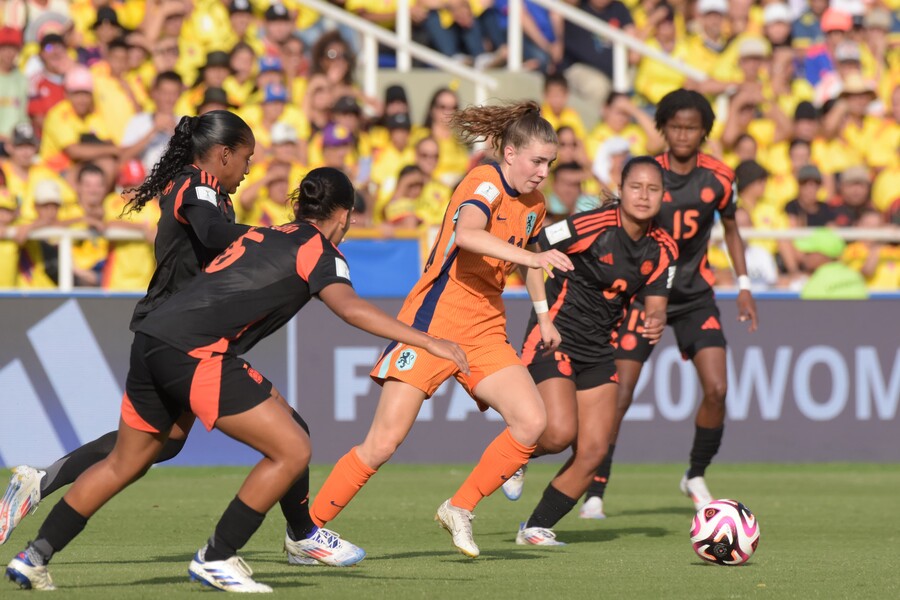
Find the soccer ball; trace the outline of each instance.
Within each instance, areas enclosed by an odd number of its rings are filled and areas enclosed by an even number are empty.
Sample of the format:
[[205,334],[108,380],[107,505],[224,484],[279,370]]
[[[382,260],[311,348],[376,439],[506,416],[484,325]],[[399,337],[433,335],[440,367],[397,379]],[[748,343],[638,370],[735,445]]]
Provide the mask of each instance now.
[[697,511],[693,519],[691,530],[691,540],[693,549],[700,558],[716,564],[733,566],[745,563],[754,553],[759,543],[760,531],[756,518],[746,506],[734,500],[722,499],[712,501]]

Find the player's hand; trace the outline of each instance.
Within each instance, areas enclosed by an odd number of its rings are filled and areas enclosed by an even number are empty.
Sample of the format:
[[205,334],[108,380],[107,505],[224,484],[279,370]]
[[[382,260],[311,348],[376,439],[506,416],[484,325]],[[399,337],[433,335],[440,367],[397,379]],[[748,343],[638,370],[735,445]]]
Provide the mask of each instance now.
[[539,326],[542,339],[543,354],[547,355],[551,354],[557,350],[561,343],[561,336],[553,323],[549,319],[544,323],[539,323]]
[[533,254],[531,264],[527,265],[532,268],[542,268],[552,279],[554,276],[551,269],[555,268],[564,271],[571,271],[574,267],[572,261],[568,256],[558,250],[552,249],[547,251]]
[[656,345],[659,341],[664,331],[666,323],[665,320],[652,316],[645,319],[643,325],[642,337],[643,337],[649,340],[650,345]]
[[470,370],[467,358],[464,352],[456,343],[434,337],[425,349],[430,353],[436,356],[453,361],[465,375],[470,375]]
[[737,300],[738,310],[738,319],[741,323],[749,321],[748,331],[753,332],[757,330],[758,326],[758,317],[755,302],[749,290],[743,290],[739,292]]

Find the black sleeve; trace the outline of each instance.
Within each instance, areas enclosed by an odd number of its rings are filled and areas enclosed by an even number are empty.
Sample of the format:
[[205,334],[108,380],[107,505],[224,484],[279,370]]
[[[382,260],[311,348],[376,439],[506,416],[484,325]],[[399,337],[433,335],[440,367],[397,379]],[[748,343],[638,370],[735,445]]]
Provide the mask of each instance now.
[[229,223],[219,211],[211,207],[191,204],[185,204],[181,207],[185,217],[200,241],[205,247],[214,250],[224,250],[234,241],[252,228],[247,225]]

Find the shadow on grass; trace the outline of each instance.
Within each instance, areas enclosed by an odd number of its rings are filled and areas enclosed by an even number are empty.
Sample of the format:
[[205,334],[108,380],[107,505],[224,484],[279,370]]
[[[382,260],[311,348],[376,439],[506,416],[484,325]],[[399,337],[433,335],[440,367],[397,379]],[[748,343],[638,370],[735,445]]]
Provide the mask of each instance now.
[[661,538],[675,534],[670,530],[658,527],[632,527],[630,528],[606,529],[584,530],[585,529],[570,530],[557,530],[557,539],[568,544],[591,543],[612,541],[622,537],[628,537],[641,535],[651,538]]
[[650,509],[632,510],[622,510],[613,512],[611,518],[618,516],[633,516],[656,515],[676,515],[693,516],[697,511],[687,506],[669,506],[667,507],[655,507]]
[[429,551],[407,552],[380,555],[367,557],[366,561],[399,560],[433,557],[438,559],[442,562],[457,562],[461,564],[475,564],[496,559],[509,560],[523,560],[542,559],[544,556],[526,551],[513,549],[507,550],[484,550],[477,559],[472,559],[452,550],[442,551]]

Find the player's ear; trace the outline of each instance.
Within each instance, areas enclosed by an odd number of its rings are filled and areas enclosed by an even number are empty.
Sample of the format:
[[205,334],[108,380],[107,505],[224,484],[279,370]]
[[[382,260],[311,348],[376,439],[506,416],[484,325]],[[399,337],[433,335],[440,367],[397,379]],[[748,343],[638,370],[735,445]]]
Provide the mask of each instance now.
[[232,153],[228,147],[224,145],[220,147],[220,158],[223,165],[227,165]]
[[514,157],[516,153],[516,149],[511,145],[504,146],[504,158],[507,163],[512,163]]

